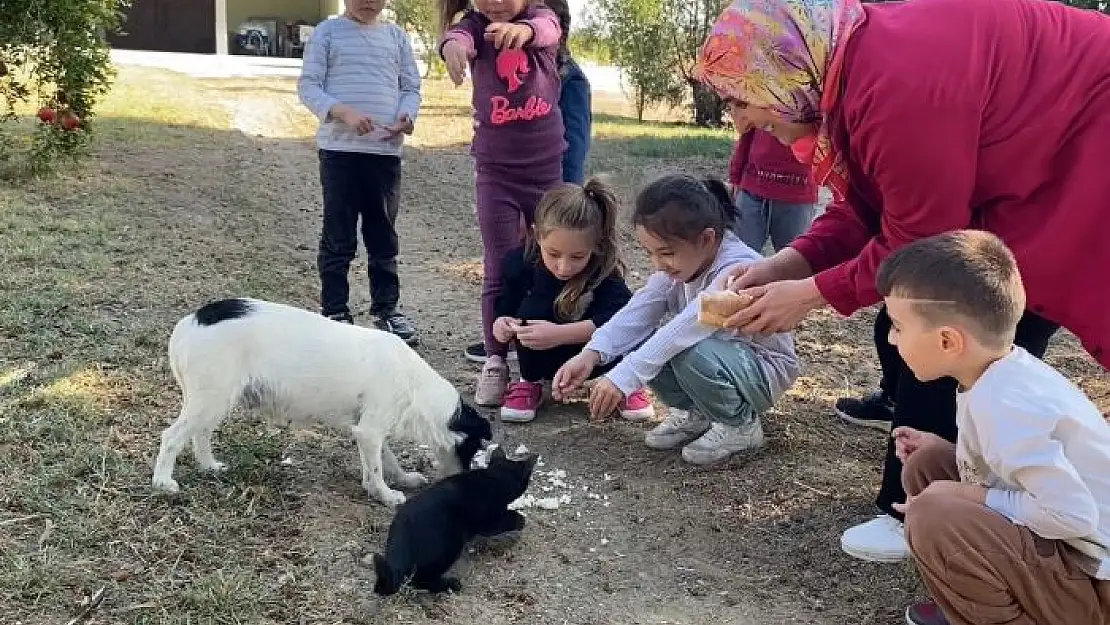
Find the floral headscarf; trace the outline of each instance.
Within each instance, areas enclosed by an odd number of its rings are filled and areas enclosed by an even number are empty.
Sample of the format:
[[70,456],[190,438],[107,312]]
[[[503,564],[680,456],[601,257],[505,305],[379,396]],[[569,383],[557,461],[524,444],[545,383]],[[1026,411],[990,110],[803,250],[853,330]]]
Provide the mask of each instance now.
[[813,165],[816,182],[830,187],[841,199],[847,191],[847,175],[840,156],[833,151],[823,119],[836,102],[845,41],[867,17],[859,0],[734,0],[718,18],[701,50],[693,75],[723,97],[772,110],[788,121],[821,124],[815,144],[795,146],[795,152]]

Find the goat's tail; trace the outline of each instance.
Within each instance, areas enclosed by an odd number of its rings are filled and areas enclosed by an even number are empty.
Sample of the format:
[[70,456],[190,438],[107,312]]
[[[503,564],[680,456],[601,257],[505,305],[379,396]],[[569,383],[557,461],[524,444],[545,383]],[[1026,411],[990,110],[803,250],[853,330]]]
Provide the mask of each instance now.
[[170,336],[168,343],[168,359],[170,368],[175,380],[183,393],[187,394],[186,389],[186,382],[183,376],[188,358],[189,347],[192,342],[192,337],[199,331],[203,330],[198,323],[195,314],[190,314],[177,322]]

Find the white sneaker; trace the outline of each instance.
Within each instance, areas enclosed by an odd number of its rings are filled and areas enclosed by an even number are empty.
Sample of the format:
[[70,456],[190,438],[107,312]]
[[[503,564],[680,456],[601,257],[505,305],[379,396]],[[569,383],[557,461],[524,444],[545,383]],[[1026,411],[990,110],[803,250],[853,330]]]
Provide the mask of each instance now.
[[881,515],[869,521],[846,530],[841,537],[841,547],[844,552],[858,559],[875,562],[892,563],[899,562],[909,557],[909,549],[905,539],[903,523],[888,515]]
[[710,429],[713,423],[696,411],[688,411],[670,407],[666,418],[646,435],[645,442],[648,447],[659,450],[672,449],[688,442],[700,436]]
[[765,441],[761,422],[757,420],[752,426],[745,427],[729,426],[715,422],[710,429],[701,437],[684,447],[682,451],[682,458],[687,462],[698,465],[708,465],[723,461],[733,454],[762,447]]
[[502,405],[508,387],[509,375],[508,367],[503,358],[495,355],[487,359],[477,379],[475,397],[475,403],[484,407],[496,407]]

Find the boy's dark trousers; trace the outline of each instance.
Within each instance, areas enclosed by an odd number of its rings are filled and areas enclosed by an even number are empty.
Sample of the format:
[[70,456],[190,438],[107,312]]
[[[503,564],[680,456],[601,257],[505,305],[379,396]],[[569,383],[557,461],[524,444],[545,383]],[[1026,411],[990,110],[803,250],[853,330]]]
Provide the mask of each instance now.
[[368,257],[368,268],[372,315],[383,318],[396,312],[400,291],[397,268],[398,242],[395,226],[400,197],[401,159],[395,156],[319,150],[320,178],[323,191],[323,224],[319,247],[318,266],[321,282],[321,312],[327,316],[349,314],[349,267],[357,252],[358,223],[361,216],[361,230]]

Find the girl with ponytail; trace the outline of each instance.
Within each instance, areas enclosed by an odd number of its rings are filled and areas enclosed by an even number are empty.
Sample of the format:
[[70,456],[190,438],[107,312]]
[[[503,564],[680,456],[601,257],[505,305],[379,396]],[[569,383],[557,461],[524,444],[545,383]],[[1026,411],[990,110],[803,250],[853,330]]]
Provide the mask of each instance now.
[[596,419],[607,418],[625,399],[639,395],[648,385],[669,411],[665,420],[647,434],[646,445],[658,449],[682,448],[682,458],[699,466],[719,462],[738,452],[757,449],[765,443],[760,417],[791,387],[800,372],[791,333],[755,337],[698,323],[701,294],[722,289],[731,269],[760,260],[760,255],[738,239],[731,229],[735,214],[727,187],[718,180],[701,180],[685,175],[668,175],[655,180],[637,195],[632,224],[656,271],[619,312],[594,334],[581,353],[566,363],[555,375],[552,395],[562,399],[594,374],[604,373],[590,391],[590,415]]
[[[620,205],[613,191],[597,178],[591,178],[582,186],[566,184],[545,193],[536,209],[534,224],[523,247],[509,252],[501,268],[502,288],[496,304],[497,317],[493,325],[494,336],[502,343],[515,342],[520,370],[520,380],[509,385],[502,406],[502,421],[522,423],[534,419],[543,395],[543,381],[551,379],[563,364],[580,352],[593,334],[630,300],[631,293],[623,278],[624,267],[619,248],[617,217]],[[621,411],[627,419],[646,419],[653,414],[651,404],[641,391],[624,398]],[[615,366],[615,362],[597,372],[602,373]]]

